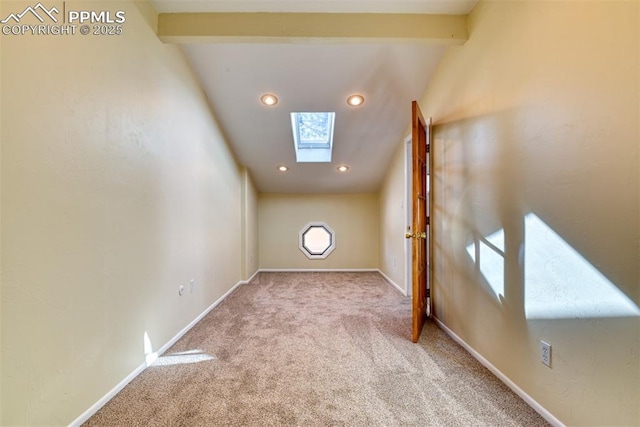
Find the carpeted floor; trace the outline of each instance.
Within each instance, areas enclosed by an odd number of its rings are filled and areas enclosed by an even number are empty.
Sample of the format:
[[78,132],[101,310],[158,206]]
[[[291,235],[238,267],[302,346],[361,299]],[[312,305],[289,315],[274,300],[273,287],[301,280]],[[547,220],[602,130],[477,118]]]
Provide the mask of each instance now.
[[378,273],[262,273],[251,283],[241,287],[210,313],[150,367],[134,380],[84,425],[91,426],[438,426],[543,426],[547,424],[539,415],[436,326],[428,323],[418,345],[410,342],[410,300],[388,285]]

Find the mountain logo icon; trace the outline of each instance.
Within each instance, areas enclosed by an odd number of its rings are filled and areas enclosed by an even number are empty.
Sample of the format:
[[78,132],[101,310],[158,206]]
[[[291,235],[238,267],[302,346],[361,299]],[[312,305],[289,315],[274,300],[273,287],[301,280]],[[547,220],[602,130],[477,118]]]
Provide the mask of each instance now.
[[58,23],[58,19],[53,15],[59,13],[59,10],[55,7],[48,9],[39,2],[34,7],[30,6],[26,8],[23,12],[17,14],[13,13],[9,14],[5,19],[0,21],[1,24],[6,24],[12,20],[16,23],[19,23],[22,18],[29,14],[34,16],[42,23],[46,22],[44,17],[50,18],[54,23]]

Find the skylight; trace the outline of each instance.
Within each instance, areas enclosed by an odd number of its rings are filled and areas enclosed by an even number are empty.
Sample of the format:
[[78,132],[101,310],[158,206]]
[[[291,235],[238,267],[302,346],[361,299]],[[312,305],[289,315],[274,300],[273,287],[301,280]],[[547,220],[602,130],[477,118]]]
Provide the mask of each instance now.
[[335,112],[292,112],[291,117],[292,129],[297,160],[297,162],[331,162],[331,157],[335,116]]

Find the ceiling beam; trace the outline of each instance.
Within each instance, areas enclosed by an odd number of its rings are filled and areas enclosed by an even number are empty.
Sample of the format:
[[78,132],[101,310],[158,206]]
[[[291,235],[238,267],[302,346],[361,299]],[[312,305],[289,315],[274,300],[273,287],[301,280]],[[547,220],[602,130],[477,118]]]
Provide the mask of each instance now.
[[462,44],[468,39],[467,24],[467,15],[394,14],[350,13],[161,13],[158,17],[158,36],[164,43],[173,43],[260,42],[298,42],[319,41],[326,42],[347,40],[351,42],[407,41],[440,44]]

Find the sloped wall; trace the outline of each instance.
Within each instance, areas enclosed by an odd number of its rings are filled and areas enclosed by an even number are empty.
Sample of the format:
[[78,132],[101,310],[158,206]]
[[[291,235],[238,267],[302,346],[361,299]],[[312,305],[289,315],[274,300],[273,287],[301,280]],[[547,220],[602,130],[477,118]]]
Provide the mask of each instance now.
[[[436,315],[440,320],[562,422],[568,425],[637,425],[640,421],[640,308],[640,215],[640,162],[640,3],[632,2],[579,1],[575,2],[480,2],[470,16],[470,38],[464,46],[449,48],[420,104],[425,115],[434,117],[435,126],[436,268],[434,298]],[[539,361],[539,344],[542,339],[552,344],[552,365],[549,369]]]
[[[126,12],[123,35],[104,36],[79,34],[67,36],[2,35],[2,136],[2,425],[66,425],[74,420],[145,361],[143,338],[146,333],[155,352],[241,279],[241,174],[216,124],[204,96],[180,48],[159,42],[154,32],[155,12],[143,2],[98,2],[66,4],[70,7]],[[0,16],[20,12],[33,3],[2,1]],[[189,293],[189,280],[195,279],[195,292]],[[187,289],[183,297],[177,294],[181,284]]]

